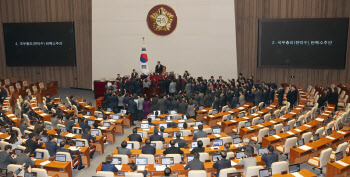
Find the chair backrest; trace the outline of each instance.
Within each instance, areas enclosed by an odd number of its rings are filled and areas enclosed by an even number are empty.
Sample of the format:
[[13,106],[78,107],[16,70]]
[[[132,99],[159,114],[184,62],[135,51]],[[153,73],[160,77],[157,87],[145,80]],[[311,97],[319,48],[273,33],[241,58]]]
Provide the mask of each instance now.
[[266,135],[268,135],[269,129],[270,128],[266,127],[261,129],[260,128],[258,135],[258,143],[261,143],[262,142],[262,138]]
[[212,133],[212,128],[205,128],[202,130],[208,133]]
[[346,150],[349,144],[347,143],[349,142],[344,142],[340,144],[339,143],[338,147],[337,147],[335,152],[343,152],[343,155],[346,155]]
[[80,130],[82,134],[82,128],[78,127],[73,127],[72,129],[75,134],[76,130]]
[[265,115],[264,116],[264,120],[266,121],[270,121],[271,117],[271,114],[269,113]]
[[[114,177],[114,173],[112,172],[102,171],[98,171],[96,174],[96,176],[103,177]],[[134,173],[137,175],[129,175],[127,176],[128,173],[130,173],[130,172],[126,173],[125,172],[125,176],[128,177],[143,177],[143,174],[141,173]],[[132,171],[131,174],[132,173],[133,173]]]
[[257,125],[258,123],[258,119],[259,121],[260,117],[256,117],[252,119],[252,125]]
[[285,143],[284,148],[285,152],[283,153],[288,153],[290,152],[290,148],[291,148],[296,145],[297,141],[297,138],[295,137],[290,137],[292,138],[287,138]]
[[163,133],[163,137],[168,137],[168,133]]
[[122,164],[128,164],[129,162],[128,156],[127,155],[115,154],[114,153],[113,157],[120,157],[122,162]]
[[85,147],[89,147],[89,144],[87,139],[75,139],[78,141],[84,141],[85,143],[84,142],[85,146]]
[[203,144],[203,147],[208,146],[206,145],[210,145],[210,139],[206,137],[204,138],[198,138],[197,141],[202,140]]
[[342,123],[342,119],[343,118],[339,117],[337,119],[336,117],[335,128],[336,129],[338,129],[340,123]]
[[209,160],[209,153],[205,152],[200,152],[199,155],[199,159],[201,162],[205,162],[205,160]]
[[222,137],[219,139],[223,140],[223,144],[229,143],[233,143],[233,138],[230,136],[226,136],[228,137]]
[[167,154],[166,157],[173,157],[174,161],[174,163],[180,163],[181,161],[181,155],[179,154]]
[[183,136],[188,136],[192,134],[191,130],[180,130],[183,132]]
[[29,126],[30,124],[30,120],[26,114],[23,114],[23,116],[26,121],[26,125]]
[[[20,165],[14,164],[10,164],[7,166],[7,170],[9,171],[13,171],[14,172],[22,166]],[[17,175],[20,176],[24,176],[24,170],[20,170],[22,171]]]
[[242,121],[238,123],[237,131],[239,135],[241,127],[245,126],[245,123],[248,121]]
[[280,110],[276,110],[274,113],[275,118],[277,118],[280,114],[281,111]]
[[326,127],[325,130],[329,130],[327,129],[332,128],[333,131],[334,127],[334,122],[329,122]]
[[225,109],[229,107],[226,105],[227,106],[223,106],[221,112],[225,112],[227,110]]
[[155,160],[154,155],[148,154],[141,154],[140,153],[139,158],[147,158],[148,164],[154,164],[155,162]]
[[134,150],[135,149],[139,149],[140,147],[140,143],[137,141],[129,141],[126,143],[133,143]]
[[222,121],[224,121],[228,120],[228,116],[230,115],[224,115],[222,119]]
[[283,128],[283,124],[281,123],[277,124],[276,125],[275,123],[274,128],[276,130],[276,134],[277,133],[281,132]]
[[74,104],[72,107],[74,111],[74,115],[78,116],[78,110],[76,106]]
[[303,138],[304,139],[304,143],[306,143],[310,142],[312,136],[312,132],[305,132],[307,133],[303,133],[301,138]]
[[307,113],[306,111],[305,118],[309,118],[311,115],[311,111],[308,111]]
[[228,168],[220,170],[219,177],[227,177],[228,172],[229,173],[232,173],[237,172],[236,168]]
[[287,171],[288,173],[289,169],[289,165],[287,161],[278,161],[280,162],[276,162],[272,163],[271,167],[272,171],[272,174],[280,174],[282,172]]
[[305,117],[307,117],[305,115],[301,115],[300,117],[299,115],[298,121],[302,122],[301,123],[302,125],[305,121]]
[[156,149],[162,149],[163,147],[163,142],[161,141],[153,141],[150,143],[156,143]]
[[289,120],[287,124],[287,126],[288,124],[291,129],[295,127],[295,123],[296,123],[295,119],[291,119],[293,120]]
[[330,156],[332,152],[332,148],[328,148],[326,149],[321,151],[319,158],[320,163],[320,167],[322,167],[326,166],[330,159]]
[[260,102],[258,106],[259,110],[261,110],[263,108],[264,104],[264,102]]
[[233,152],[227,152],[227,157],[226,158],[227,160],[231,158],[231,157],[235,157],[235,153]]
[[36,149],[35,152],[43,152],[44,156],[43,158],[45,159],[49,159],[50,157],[50,155],[47,149]]
[[94,116],[97,117],[99,116],[97,115],[103,112],[100,111],[94,111]]
[[321,127],[317,129],[315,133],[317,134],[318,133],[320,137],[323,136],[324,128],[325,127]]
[[46,170],[44,169],[36,168],[32,168],[32,172],[33,172],[37,173],[37,177],[49,177],[49,176]]
[[188,173],[188,177],[195,177],[204,176],[202,177],[206,176],[206,171],[204,170],[190,170]]
[[0,141],[0,144],[1,150],[5,150],[4,149],[6,145],[10,145],[8,142],[4,141]]
[[[251,167],[247,167],[246,172],[244,175],[246,177],[250,177],[259,176],[259,170],[265,168],[262,166],[249,166]],[[220,173],[221,175],[221,170]]]
[[12,130],[17,131],[19,136],[21,136],[22,135],[20,129],[16,127],[12,127]]
[[27,148],[25,146],[19,145],[18,144],[17,149],[25,150]]

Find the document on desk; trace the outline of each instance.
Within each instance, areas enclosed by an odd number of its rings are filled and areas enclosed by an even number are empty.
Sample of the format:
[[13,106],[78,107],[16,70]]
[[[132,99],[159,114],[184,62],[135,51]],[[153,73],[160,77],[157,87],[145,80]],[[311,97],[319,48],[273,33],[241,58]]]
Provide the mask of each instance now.
[[337,131],[337,133],[344,134],[346,134],[346,132],[341,131]]
[[296,108],[294,109],[300,110],[303,108]]
[[16,118],[11,118],[12,121],[16,121],[18,119]]
[[122,165],[115,165],[115,167],[119,170],[123,169],[122,168]]
[[102,130],[106,130],[108,127],[99,127],[101,126],[97,127]]
[[299,149],[306,151],[310,150],[311,149],[313,148],[306,145],[302,145],[304,146],[300,146]]
[[48,164],[52,162],[49,161],[45,161],[39,164],[43,166]]
[[324,112],[331,113],[332,113],[332,111],[326,111]]
[[96,120],[100,121],[104,119],[102,118],[96,118]]
[[111,112],[106,111],[105,114],[110,114]]
[[47,116],[49,114],[44,113],[39,115],[41,116],[44,117],[42,116]]
[[260,114],[264,114],[264,112],[259,111],[258,113]]
[[229,120],[234,123],[238,121],[233,120]]
[[146,166],[142,165],[138,165],[140,166],[137,166],[139,171],[144,171]]
[[346,163],[341,161],[335,161],[335,163],[337,163],[343,166],[348,166],[350,165]]
[[272,121],[269,122],[276,124],[274,123],[278,123],[272,120]]
[[75,136],[75,134],[69,133],[68,134],[64,136],[69,137],[71,138]]
[[301,130],[299,129],[293,129],[296,131],[301,132]]
[[213,115],[209,115],[209,117],[215,117]]
[[296,115],[294,114],[298,114],[294,112],[290,112],[290,113]]
[[304,176],[298,173],[299,172],[290,173],[294,176],[297,177],[302,177]]
[[207,110],[203,109],[200,111],[207,112]]
[[277,135],[273,135],[274,138],[278,139],[282,138],[281,137]]
[[7,117],[14,117],[16,115],[14,114],[8,114]]
[[317,118],[314,120],[322,122],[325,120],[321,118]]
[[254,116],[259,116],[259,114],[253,113],[255,114],[250,114]]
[[259,124],[256,126],[261,127],[265,127],[263,125]]
[[233,113],[235,113],[231,111],[227,111],[232,114]]
[[185,120],[178,120],[178,122],[183,123],[181,122],[185,122]]
[[285,120],[286,118],[282,116],[281,118],[280,116],[280,119]]
[[198,130],[198,126],[196,126],[192,128],[195,130]]
[[244,107],[240,107],[236,109],[242,110],[246,109]]
[[213,150],[221,149],[219,147],[215,146],[213,147],[209,147]]
[[242,117],[245,119],[249,120],[249,118],[247,117]]
[[73,150],[71,151],[76,151],[80,149],[75,146],[71,146],[67,149]]
[[327,136],[325,137],[332,140],[336,139],[334,137]]
[[154,166],[156,167],[156,171],[164,171],[166,167],[165,165],[161,165],[159,166]]
[[215,134],[213,135],[220,138],[222,136],[219,134]]
[[268,107],[266,108],[268,109],[272,109],[274,108]]
[[290,131],[287,131],[288,134],[293,135],[294,135],[294,133]]
[[304,124],[304,126],[309,127],[309,128],[313,126],[306,124]]
[[233,166],[237,165],[237,163],[233,161],[231,161],[231,166]]

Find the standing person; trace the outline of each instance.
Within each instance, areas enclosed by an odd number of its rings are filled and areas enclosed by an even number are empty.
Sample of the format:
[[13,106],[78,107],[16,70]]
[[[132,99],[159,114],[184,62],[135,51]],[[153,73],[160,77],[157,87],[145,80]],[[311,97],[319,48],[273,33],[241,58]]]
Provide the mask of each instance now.
[[131,122],[131,126],[135,126],[136,124],[133,122],[136,120],[137,114],[137,105],[135,101],[133,100],[137,98],[135,97],[133,97],[133,99],[130,99],[127,105],[128,109],[129,114],[130,112]]
[[283,105],[283,100],[284,90],[284,86],[285,85],[281,84],[279,89],[277,90],[278,98],[279,106],[282,107]]
[[104,164],[102,164],[101,171],[107,171],[114,172],[118,172],[118,169],[114,166],[116,165],[111,164],[113,160],[113,157],[109,155],[106,157],[106,163]]
[[186,115],[187,113],[188,104],[187,104],[185,99],[183,97],[183,99],[179,104],[178,113],[180,113]]
[[151,105],[152,103],[147,96],[146,96],[143,102],[143,119],[147,119],[147,115],[150,114],[151,110]]
[[166,102],[165,95],[162,94],[160,97],[160,100],[159,98],[157,105],[158,103],[158,107],[161,112],[161,114],[166,114],[166,109],[167,107]]
[[172,80],[169,86],[169,94],[173,96],[175,94],[176,90],[176,84],[175,80]]
[[140,95],[137,100],[138,100],[138,105],[137,103],[138,109],[138,120],[141,121],[143,120],[144,116],[143,111],[143,107],[144,97],[141,95]]
[[260,87],[255,88],[255,86],[253,86],[254,99],[255,105],[256,106],[260,105],[259,104],[262,100],[262,92]]
[[190,118],[195,118],[195,104],[193,104],[192,100],[190,100],[187,108],[187,114],[189,117]]
[[120,91],[118,94],[118,110],[121,111],[119,110],[124,109],[124,105],[123,101],[124,99],[124,95],[121,93],[124,91]]
[[[86,128],[84,132],[81,136],[81,140],[82,139],[88,140],[87,141],[89,145],[90,148],[90,143],[94,143],[96,139],[96,136],[92,136],[91,133],[90,128]],[[93,159],[93,157],[95,150],[93,151],[90,150],[90,158]]]
[[158,61],[156,66],[155,69],[155,73],[158,73],[156,74],[161,75],[163,72],[163,65],[161,65],[160,61]]

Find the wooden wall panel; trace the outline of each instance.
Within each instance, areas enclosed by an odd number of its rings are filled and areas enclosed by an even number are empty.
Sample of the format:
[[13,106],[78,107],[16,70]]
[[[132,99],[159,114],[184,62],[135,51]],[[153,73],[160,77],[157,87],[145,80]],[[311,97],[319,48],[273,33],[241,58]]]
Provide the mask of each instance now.
[[[29,0],[0,0],[0,74],[9,77],[18,76],[19,79],[29,79],[33,81],[41,80],[46,82],[58,80],[59,87],[74,87],[90,89],[92,84],[92,25],[91,21],[92,15],[92,0]],[[21,22],[65,22],[68,21],[73,21],[75,26],[76,58],[77,67],[6,67],[5,48],[3,38],[3,30],[2,23]]]
[[[350,35],[348,39],[348,44],[346,64],[345,69],[301,69],[295,68],[291,69],[285,68],[258,68],[257,63],[258,24],[258,18],[325,18],[346,17],[350,17],[350,0],[235,0],[236,25],[237,41],[237,56],[238,72],[241,72],[245,76],[253,75],[257,81],[273,82],[279,84],[284,82],[299,85],[302,83],[309,84],[314,84],[318,83],[325,85],[332,83],[332,81],[346,82],[350,82]],[[291,74],[295,76],[295,79],[290,78]]]

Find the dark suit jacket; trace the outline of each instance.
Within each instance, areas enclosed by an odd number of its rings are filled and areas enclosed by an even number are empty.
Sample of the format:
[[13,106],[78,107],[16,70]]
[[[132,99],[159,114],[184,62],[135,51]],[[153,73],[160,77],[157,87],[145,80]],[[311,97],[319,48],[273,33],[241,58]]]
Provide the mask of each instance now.
[[194,170],[204,170],[204,163],[199,160],[198,158],[194,158],[192,161],[188,162],[186,166],[185,165],[185,170],[189,170],[187,169]]
[[30,139],[26,141],[26,147],[29,147],[31,150],[31,154],[35,154],[34,153],[36,149],[41,147],[43,144],[44,143],[37,144],[39,143],[34,141]]
[[132,99],[130,101],[129,99],[128,106],[128,112],[132,114],[138,113],[137,112],[137,106],[136,102]]
[[187,110],[188,104],[184,102],[180,102],[182,103],[179,103],[179,106],[178,113],[185,114],[187,114]]
[[22,165],[24,163],[26,163],[25,167],[29,167],[29,165],[33,167],[35,164],[35,162],[31,160],[31,157],[29,157],[25,154],[23,153],[21,154],[16,158],[17,162],[17,164]]
[[90,142],[91,140],[95,141],[96,138],[91,135],[92,134],[87,133],[83,133],[81,137],[82,139],[86,139],[88,142],[90,147]]
[[223,160],[216,161],[213,166],[214,169],[217,169],[217,176],[219,176],[220,171],[223,169],[230,168],[231,166],[231,162],[230,160],[222,159]]
[[157,73],[162,74],[163,70],[163,65],[160,64],[159,66],[157,65],[156,64],[155,71]]
[[164,152],[163,150],[163,154],[166,154],[164,155],[169,154],[183,154],[183,151],[178,147],[169,147],[171,148],[167,148]]
[[271,168],[271,164],[278,161],[278,154],[273,153],[269,153],[267,154],[263,154],[262,156],[262,160],[266,162],[266,168]]
[[48,141],[50,142],[45,143],[46,145],[46,149],[49,151],[50,157],[56,156],[55,155],[58,149],[60,149],[60,147],[54,142]]
[[156,148],[155,147],[150,145],[145,145],[147,146],[143,146],[142,149],[142,154],[150,154],[154,155],[156,152]]
[[86,128],[90,128],[90,126],[89,126],[87,121],[85,121],[80,123],[79,124],[79,125],[81,128],[84,134],[85,132],[86,134],[85,130]]
[[135,141],[142,142],[142,139],[140,135],[136,134],[132,134],[128,136],[130,142],[131,141]]
[[164,140],[163,136],[157,134],[153,134],[150,138],[151,141],[165,141],[165,138]]
[[191,154],[194,154],[195,152],[199,153],[200,152],[205,152],[205,147],[196,147],[192,149]]
[[57,152],[67,152],[71,154],[71,158],[74,159],[72,156],[80,152],[78,151],[80,150],[74,151],[69,150],[71,149],[60,148],[60,150],[59,148]]
[[187,146],[187,142],[183,139],[179,138],[175,138],[177,139],[174,139],[175,143],[178,143],[179,148],[183,148]]
[[102,164],[101,171],[107,171],[114,172],[118,172],[118,170],[113,164],[109,163],[104,163],[106,164]]
[[0,168],[5,169],[6,169],[9,164],[11,163],[15,163],[16,161],[16,159],[13,159],[9,153],[5,151],[1,151],[0,154]]
[[241,151],[245,150],[243,151],[245,151],[249,149],[249,151],[250,149],[253,154],[254,152],[254,147],[253,147],[249,145],[244,145],[246,146],[240,147],[236,150]]
[[161,112],[162,114],[166,113],[167,107],[167,103],[165,99],[164,98],[160,98],[162,99],[159,99],[157,105],[158,103],[158,109],[162,111]]

